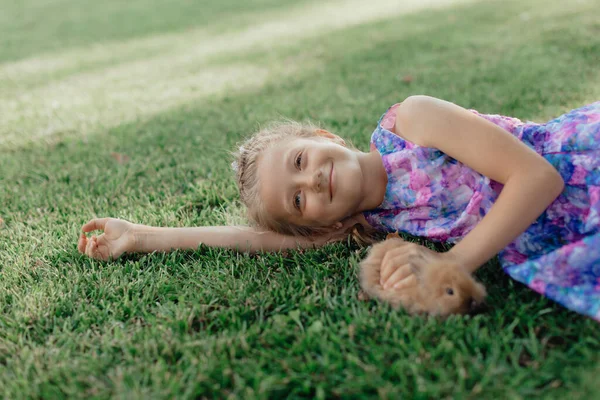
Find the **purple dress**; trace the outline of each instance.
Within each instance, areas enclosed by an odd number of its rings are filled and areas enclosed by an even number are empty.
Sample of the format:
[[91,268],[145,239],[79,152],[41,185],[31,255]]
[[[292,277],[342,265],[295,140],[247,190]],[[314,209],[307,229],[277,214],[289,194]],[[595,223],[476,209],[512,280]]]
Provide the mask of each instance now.
[[[506,130],[546,159],[559,171],[565,182],[565,188],[559,196],[530,227],[498,254],[499,260],[505,272],[513,278],[570,309],[600,321],[600,101],[574,110],[544,124],[523,122],[518,119],[496,115],[486,115],[470,110]],[[435,241],[458,242],[485,216],[497,198],[503,186],[436,149],[416,145],[401,138],[390,131],[394,125],[397,103],[382,116],[371,138],[371,147],[381,154],[388,177],[388,183],[383,203],[377,209],[365,212],[364,216],[370,225],[379,230],[391,232],[400,231]]]

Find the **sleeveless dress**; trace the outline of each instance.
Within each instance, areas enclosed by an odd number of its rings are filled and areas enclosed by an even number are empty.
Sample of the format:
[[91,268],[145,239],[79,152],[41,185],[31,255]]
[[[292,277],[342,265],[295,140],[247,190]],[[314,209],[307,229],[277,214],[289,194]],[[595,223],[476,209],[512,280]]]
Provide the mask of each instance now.
[[[544,124],[535,123],[498,115],[483,115],[474,110],[470,111],[503,128],[546,159],[558,170],[565,182],[564,190],[532,225],[498,254],[500,264],[507,274],[538,292],[570,309],[600,321],[600,101],[574,110]],[[416,145],[403,139],[390,131],[395,123],[397,103],[381,117],[371,139],[371,149],[380,152],[388,177],[388,183],[383,203],[378,208],[363,213],[368,223],[375,229],[389,232],[400,231],[432,240],[455,243],[471,231],[490,209],[500,193],[503,185],[486,177],[436,149]]]

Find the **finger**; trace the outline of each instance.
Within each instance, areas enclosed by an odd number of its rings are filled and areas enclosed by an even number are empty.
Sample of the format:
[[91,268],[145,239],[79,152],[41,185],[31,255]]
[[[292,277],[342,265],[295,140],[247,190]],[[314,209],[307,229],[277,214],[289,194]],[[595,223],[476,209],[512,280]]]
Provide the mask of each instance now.
[[87,223],[83,225],[82,230],[84,232],[90,232],[96,230],[104,230],[106,223],[111,219],[109,218],[97,218],[91,220]]
[[395,285],[398,282],[409,276],[411,273],[409,266],[405,264],[398,268],[396,270],[388,279],[385,283],[384,285],[384,289],[388,289]]
[[387,251],[382,260],[382,265],[380,275],[380,282],[382,285],[386,283],[389,278],[399,265],[407,264],[408,260],[408,255],[404,246]]
[[78,241],[78,251],[83,254],[85,254],[85,251],[87,243],[87,238],[85,234],[83,233],[81,233],[81,234]]
[[106,239],[103,234],[101,236],[97,238],[97,253],[101,256],[103,260],[108,260],[110,257],[110,251],[107,240]]
[[401,280],[395,283],[393,287],[392,288],[396,290],[401,290],[411,286],[413,286],[417,284],[417,279],[415,275],[413,274],[409,274],[408,276]]
[[98,240],[96,236],[92,236],[88,241],[88,245],[86,249],[86,253],[89,257],[100,260],[105,260],[105,259],[101,253],[98,248]]
[[90,257],[94,258],[95,242],[95,238],[94,236],[90,238],[88,238],[85,250],[85,254]]

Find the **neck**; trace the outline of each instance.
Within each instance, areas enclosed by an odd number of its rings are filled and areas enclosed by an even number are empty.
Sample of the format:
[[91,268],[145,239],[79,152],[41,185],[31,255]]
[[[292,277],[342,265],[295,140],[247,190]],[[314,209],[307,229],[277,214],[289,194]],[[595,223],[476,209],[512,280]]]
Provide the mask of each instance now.
[[363,174],[362,190],[363,194],[363,199],[358,208],[358,212],[375,209],[383,202],[387,185],[387,175],[382,158],[378,151],[374,150],[368,153],[358,153],[359,161]]

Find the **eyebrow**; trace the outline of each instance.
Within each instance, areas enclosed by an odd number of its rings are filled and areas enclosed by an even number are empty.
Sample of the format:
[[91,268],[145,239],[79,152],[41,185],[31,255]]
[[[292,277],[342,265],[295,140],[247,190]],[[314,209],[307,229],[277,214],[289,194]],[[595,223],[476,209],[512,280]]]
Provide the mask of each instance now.
[[[289,203],[289,193],[285,193],[285,190],[284,193],[284,207],[290,216],[296,215],[295,214],[296,209]],[[284,170],[288,170],[290,165],[290,159],[292,156],[293,149],[288,149],[285,155],[284,156]]]

